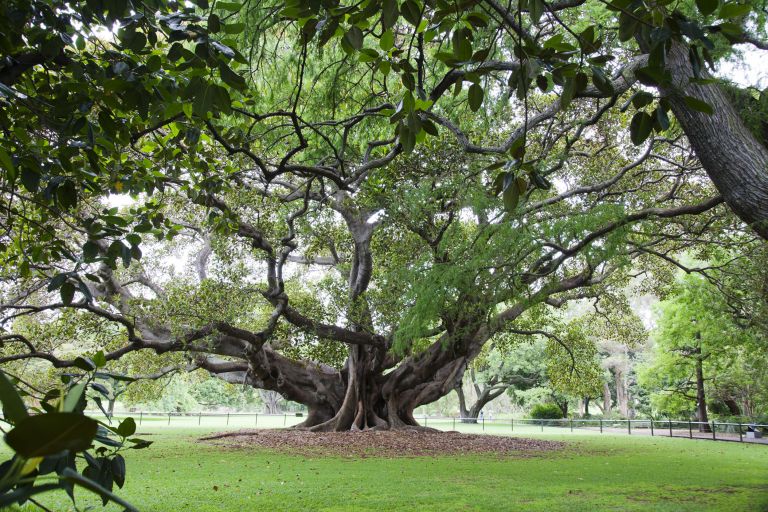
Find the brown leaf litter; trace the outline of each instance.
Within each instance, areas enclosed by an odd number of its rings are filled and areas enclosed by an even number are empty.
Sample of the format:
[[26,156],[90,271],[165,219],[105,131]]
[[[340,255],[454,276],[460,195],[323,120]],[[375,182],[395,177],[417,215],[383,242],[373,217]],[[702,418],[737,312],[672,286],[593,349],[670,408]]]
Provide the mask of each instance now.
[[225,432],[203,437],[199,441],[210,442],[223,447],[240,449],[247,448],[262,448],[286,453],[309,456],[321,455],[351,457],[399,457],[486,454],[501,456],[529,456],[536,452],[562,449],[566,443],[553,441],[503,436],[466,434],[453,431],[448,432],[409,430],[330,432],[318,433],[299,430],[266,430],[249,429],[233,432]]

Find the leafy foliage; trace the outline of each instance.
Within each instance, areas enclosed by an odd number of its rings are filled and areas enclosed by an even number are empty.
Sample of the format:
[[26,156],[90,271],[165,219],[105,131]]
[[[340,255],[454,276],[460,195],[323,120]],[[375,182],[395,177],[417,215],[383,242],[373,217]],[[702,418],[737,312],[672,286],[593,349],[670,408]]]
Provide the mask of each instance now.
[[[65,491],[74,503],[74,486],[81,487],[99,495],[104,505],[112,501],[129,510],[137,509],[112,493],[114,485],[123,488],[126,475],[126,464],[121,451],[130,448],[138,449],[148,447],[152,442],[134,438],[136,424],[132,418],[126,418],[116,426],[85,416],[86,391],[89,387],[100,390],[94,380],[95,371],[100,366],[83,357],[83,363],[91,373],[80,375],[69,374],[62,378],[63,388],[53,388],[41,396],[35,396],[41,406],[28,411],[19,393],[27,384],[20,381],[13,382],[0,371],[0,399],[3,405],[4,422],[13,427],[5,434],[5,441],[15,453],[12,459],[0,464],[0,505],[7,506],[13,504],[23,504],[38,494],[58,489]],[[86,461],[82,474],[78,473],[76,464],[78,457]],[[53,481],[45,476],[53,473],[56,477]]]
[[561,419],[563,415],[562,411],[558,405],[550,403],[546,403],[544,404],[538,404],[534,405],[530,412],[530,417],[534,419]]

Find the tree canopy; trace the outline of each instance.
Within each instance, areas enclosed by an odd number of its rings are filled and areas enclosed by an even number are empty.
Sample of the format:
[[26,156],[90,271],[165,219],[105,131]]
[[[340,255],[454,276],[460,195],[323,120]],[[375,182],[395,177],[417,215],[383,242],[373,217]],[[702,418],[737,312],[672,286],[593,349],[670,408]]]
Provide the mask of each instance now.
[[[742,42],[764,49],[764,6],[737,3],[547,2],[537,0],[506,7],[495,1],[366,1],[347,6],[336,2],[198,2],[189,6],[160,1],[59,2],[18,0],[2,6],[0,87],[3,259],[3,362],[43,359],[59,369],[77,361],[37,334],[53,322],[91,322],[111,336],[98,338],[110,365],[137,351],[160,353],[182,368],[203,368],[225,380],[275,391],[310,408],[304,427],[320,430],[413,427],[413,409],[450,393],[487,342],[502,334],[543,335],[547,310],[584,297],[619,303],[618,292],[638,271],[662,275],[687,250],[705,260],[725,247],[758,247],[766,235],[767,151],[761,137],[761,119],[746,124],[709,70]],[[551,349],[560,360],[576,360],[577,345],[556,335]],[[763,93],[748,90],[746,104],[765,105]]]

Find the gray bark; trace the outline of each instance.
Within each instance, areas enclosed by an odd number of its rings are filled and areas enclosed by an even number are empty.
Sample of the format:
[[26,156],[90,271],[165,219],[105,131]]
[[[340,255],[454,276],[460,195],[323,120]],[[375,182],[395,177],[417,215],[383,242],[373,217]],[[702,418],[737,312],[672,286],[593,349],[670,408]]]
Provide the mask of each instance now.
[[[672,87],[660,88],[669,101],[673,112],[679,121],[702,165],[716,187],[734,213],[763,238],[768,240],[768,149],[754,137],[744,124],[724,93],[716,84],[695,84],[690,81],[693,74],[686,47],[680,43],[674,43],[667,57],[667,67],[672,77]],[[692,109],[685,101],[684,96],[690,96],[706,102],[713,107],[714,113],[710,115]],[[702,72],[702,77],[707,78],[706,73]]]
[[612,401],[610,387],[608,382],[604,382],[603,387],[603,415],[607,415],[611,412],[612,406]]
[[618,367],[614,369],[614,376],[616,389],[617,403],[618,410],[623,417],[629,417],[629,401],[623,369]]
[[265,413],[270,414],[278,414],[282,412],[280,406],[280,401],[282,397],[278,392],[269,390],[259,389],[259,394],[262,401],[264,405]]

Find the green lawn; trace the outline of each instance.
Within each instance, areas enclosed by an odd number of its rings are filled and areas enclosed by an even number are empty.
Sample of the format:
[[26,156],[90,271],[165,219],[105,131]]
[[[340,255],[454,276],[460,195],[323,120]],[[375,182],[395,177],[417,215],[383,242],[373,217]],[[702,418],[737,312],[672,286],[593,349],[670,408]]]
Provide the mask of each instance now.
[[[528,458],[500,459],[494,456],[347,459],[292,456],[257,450],[234,450],[198,443],[193,440],[211,430],[203,428],[160,428],[148,423],[139,430],[157,442],[148,449],[129,453],[127,485],[120,494],[144,511],[190,511],[313,510],[335,511],[396,510],[562,510],[575,511],[684,510],[768,511],[768,446],[621,435],[529,434],[537,437],[568,441],[568,448],[559,452],[540,453]],[[54,510],[68,510],[65,500],[48,497],[43,501]],[[81,492],[81,505],[94,502]]]

